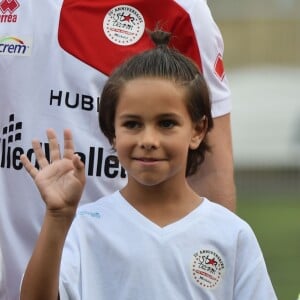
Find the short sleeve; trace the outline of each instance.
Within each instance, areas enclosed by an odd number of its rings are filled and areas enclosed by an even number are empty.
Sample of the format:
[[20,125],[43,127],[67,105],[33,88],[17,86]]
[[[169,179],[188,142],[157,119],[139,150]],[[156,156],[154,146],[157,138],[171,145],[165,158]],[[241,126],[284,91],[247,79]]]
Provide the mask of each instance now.
[[240,232],[236,251],[237,255],[235,263],[235,282],[234,299],[240,299],[247,300],[260,299],[277,300],[277,298],[270,279],[266,266],[263,255],[257,240],[251,228],[247,225],[244,230]]

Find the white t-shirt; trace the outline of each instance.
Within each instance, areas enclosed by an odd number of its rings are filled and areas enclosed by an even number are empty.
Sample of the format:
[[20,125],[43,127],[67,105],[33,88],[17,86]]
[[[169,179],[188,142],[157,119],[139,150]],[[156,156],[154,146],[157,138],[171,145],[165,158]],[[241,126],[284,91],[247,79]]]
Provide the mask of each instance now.
[[5,0],[0,2],[0,188],[0,245],[2,249],[6,271],[4,275],[10,300],[16,300],[20,280],[31,253],[40,228],[44,212],[44,205],[37,190],[19,160],[21,154],[25,153],[35,162],[31,144],[32,138],[39,138],[46,153],[49,157],[49,147],[45,132],[46,128],[53,127],[57,132],[61,141],[63,129],[68,127],[73,130],[75,146],[86,166],[87,182],[85,191],[82,198],[82,203],[87,203],[121,188],[127,179],[124,171],[112,156],[111,148],[99,129],[97,115],[99,96],[104,83],[113,68],[131,54],[153,47],[145,32],[145,28],[153,29],[158,22],[164,30],[172,31],[174,46],[197,61],[201,67],[211,90],[213,115],[218,116],[229,113],[231,109],[230,94],[222,63],[223,41],[219,31],[204,0],[176,0],[128,1],[46,0],[21,1],[17,0]]
[[7,295],[6,288],[6,284],[4,280],[4,263],[2,253],[0,247],[0,299],[3,300],[8,300]]
[[112,195],[105,197],[96,202],[81,206],[68,234],[62,258],[60,282],[60,295],[62,300],[94,300],[99,299],[106,300],[133,300],[137,299],[150,300],[156,299],[169,300],[192,300],[199,299],[204,300],[223,299],[230,300],[277,299],[267,272],[263,256],[254,234],[249,225],[227,209],[206,199],[196,209],[180,220],[162,228],[152,222],[141,214],[124,199],[118,191]]

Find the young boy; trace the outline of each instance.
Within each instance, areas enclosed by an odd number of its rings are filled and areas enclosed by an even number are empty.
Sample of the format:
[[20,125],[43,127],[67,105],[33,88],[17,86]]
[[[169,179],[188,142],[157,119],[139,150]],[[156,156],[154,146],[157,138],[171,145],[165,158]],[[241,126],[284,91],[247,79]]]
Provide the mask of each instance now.
[[167,48],[170,34],[158,30],[151,34],[156,48],[135,56],[118,68],[111,76],[103,89],[99,115],[100,128],[118,154],[120,162],[127,172],[128,182],[123,189],[94,203],[81,206],[74,219],[85,182],[84,165],[75,153],[70,129],[64,131],[64,152],[62,158],[54,130],[47,130],[51,153],[51,164],[46,158],[38,141],[32,143],[40,168],[35,168],[24,154],[21,158],[24,166],[34,180],[46,205],[46,211],[41,232],[24,277],[20,299],[102,299],[112,300],[127,299],[175,299],[179,300],[194,299],[222,299],[231,300],[276,299],[266,268],[262,254],[254,234],[247,224],[230,211],[196,194],[187,182],[187,176],[194,174],[203,161],[208,150],[207,135],[213,125],[209,92],[201,73],[193,62],[175,50]]

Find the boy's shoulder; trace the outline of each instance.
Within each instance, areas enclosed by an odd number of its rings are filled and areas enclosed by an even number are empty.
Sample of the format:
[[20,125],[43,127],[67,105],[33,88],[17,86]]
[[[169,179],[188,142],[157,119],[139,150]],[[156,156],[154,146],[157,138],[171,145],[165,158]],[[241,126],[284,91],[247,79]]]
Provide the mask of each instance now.
[[102,211],[108,209],[117,207],[115,206],[116,202],[119,197],[119,192],[115,192],[109,195],[105,196],[104,196],[92,202],[80,205],[77,210],[77,216],[79,216],[87,214],[91,214]]
[[210,219],[215,221],[213,222],[219,222],[223,224],[225,225],[223,226],[232,226],[236,228],[248,230],[250,229],[250,225],[248,224],[246,220],[242,219],[237,213],[233,212],[225,207],[221,205],[206,198],[204,198],[204,204],[206,207],[206,211],[209,218]]

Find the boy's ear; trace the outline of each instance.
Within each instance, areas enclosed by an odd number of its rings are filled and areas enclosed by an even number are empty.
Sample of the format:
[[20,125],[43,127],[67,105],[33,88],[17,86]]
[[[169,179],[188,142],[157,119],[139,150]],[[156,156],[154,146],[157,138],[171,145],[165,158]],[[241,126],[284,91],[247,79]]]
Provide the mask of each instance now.
[[207,126],[208,128],[207,122],[207,118],[204,116],[200,121],[194,124],[194,131],[191,140],[190,145],[190,149],[195,150],[193,149],[197,149],[205,137],[207,132]]

